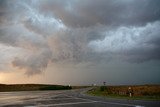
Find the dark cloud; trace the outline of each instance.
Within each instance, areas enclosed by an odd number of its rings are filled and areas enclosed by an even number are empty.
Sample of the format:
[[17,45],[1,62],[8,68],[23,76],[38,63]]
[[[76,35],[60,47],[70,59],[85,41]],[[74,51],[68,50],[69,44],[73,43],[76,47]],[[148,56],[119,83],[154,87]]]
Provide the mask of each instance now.
[[24,58],[17,56],[12,62],[13,66],[25,70],[27,74],[36,74],[42,72],[47,66],[49,62],[55,63],[64,62],[73,63],[73,64],[90,62],[95,64],[102,63],[107,63],[112,60],[118,59],[136,63],[141,63],[146,61],[155,60],[160,60],[159,53],[160,55],[160,43],[159,45],[160,37],[160,4],[159,0],[123,0],[119,1],[107,0],[50,0],[43,1],[43,0],[38,1],[24,0],[11,1],[7,0],[0,0],[0,44],[1,44],[29,51],[28,56]]
[[31,75],[35,74],[40,73],[46,69],[49,62],[52,56],[52,52],[51,54],[50,50],[45,50],[47,49],[43,50],[41,50],[43,51],[36,54],[30,56],[22,59],[18,58],[15,58],[12,63],[14,67],[17,67],[21,69],[24,69],[27,75]]
[[65,2],[60,0],[54,0],[56,1],[52,1],[44,3],[45,2],[40,3],[40,6],[39,10],[45,13],[48,12],[48,13],[52,13],[55,17],[61,19],[65,25],[72,27],[87,27],[96,25],[98,23],[103,24],[108,26],[109,25],[119,26],[124,25],[143,25],[149,22],[152,22],[160,19],[160,10],[159,6],[160,4],[159,0],[155,0],[154,2],[150,0],[140,0],[142,1],[136,0],[132,0],[128,1],[124,0],[120,1],[106,0],[94,0],[94,3],[92,0],[78,1],[66,0]]
[[149,23],[145,26],[141,27],[120,27],[120,28],[107,31],[106,30],[106,35],[105,39],[96,41],[95,41],[90,42],[91,49],[92,48],[99,53],[103,52],[105,53],[109,53],[111,52],[113,57],[117,56],[120,58],[118,59],[123,59],[128,61],[131,62],[142,62],[152,60],[160,60],[159,54],[160,46],[158,42],[159,38],[160,31],[159,26],[160,26],[160,22],[158,21],[159,22]]
[[12,25],[14,26],[0,29],[0,43],[10,46],[21,48],[28,49],[37,49],[47,47],[45,43],[44,38],[40,37],[37,38],[36,36],[39,36],[33,33],[27,31],[29,30],[24,29],[22,25],[17,25],[19,26],[15,25],[16,26]]

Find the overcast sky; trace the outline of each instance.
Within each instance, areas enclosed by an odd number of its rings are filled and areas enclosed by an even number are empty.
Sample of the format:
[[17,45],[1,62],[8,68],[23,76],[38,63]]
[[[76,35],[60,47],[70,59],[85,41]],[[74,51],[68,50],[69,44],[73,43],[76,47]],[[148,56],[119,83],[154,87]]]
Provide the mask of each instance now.
[[105,80],[107,84],[111,85],[126,84],[160,84],[160,5],[160,0],[0,0],[0,83],[38,83],[59,84],[86,85],[95,83],[98,84],[102,84]]

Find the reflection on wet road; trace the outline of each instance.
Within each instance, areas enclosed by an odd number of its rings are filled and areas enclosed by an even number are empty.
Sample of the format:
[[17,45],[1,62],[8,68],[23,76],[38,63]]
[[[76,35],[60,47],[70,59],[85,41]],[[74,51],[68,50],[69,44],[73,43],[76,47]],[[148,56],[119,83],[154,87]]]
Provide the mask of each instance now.
[[0,92],[0,106],[19,105],[23,106],[24,105],[37,105],[39,101],[48,100],[52,98],[54,96],[63,92],[65,91],[22,91],[20,92]]
[[57,91],[30,91],[12,92],[0,92],[0,107],[160,107],[160,102],[158,101],[145,101],[118,99],[105,98],[99,97],[97,97],[89,96],[82,93],[88,89],[77,89],[79,90],[75,90]]

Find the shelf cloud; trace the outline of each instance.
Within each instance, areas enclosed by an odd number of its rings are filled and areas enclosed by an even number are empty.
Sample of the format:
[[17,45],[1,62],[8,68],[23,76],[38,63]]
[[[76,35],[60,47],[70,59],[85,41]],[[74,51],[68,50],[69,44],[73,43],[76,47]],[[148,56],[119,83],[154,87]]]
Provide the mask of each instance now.
[[[115,0],[67,0],[20,0],[0,0],[0,56],[1,54],[0,61],[4,61],[11,64],[13,68],[23,69],[27,75],[31,75],[38,74],[45,70],[50,63],[62,64],[68,63],[73,64],[92,63],[86,66],[90,66],[103,63],[107,63],[111,61],[118,60],[125,62],[134,64],[137,63],[143,63],[151,61],[160,61],[160,0]],[[0,69],[2,68],[0,65]]]

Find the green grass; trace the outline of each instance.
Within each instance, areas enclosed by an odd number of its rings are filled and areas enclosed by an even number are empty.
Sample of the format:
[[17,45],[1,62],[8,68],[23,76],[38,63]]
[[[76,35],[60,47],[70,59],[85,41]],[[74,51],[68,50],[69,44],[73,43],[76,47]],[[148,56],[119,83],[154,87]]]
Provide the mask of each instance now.
[[87,94],[94,96],[98,96],[108,98],[124,99],[133,100],[157,100],[155,101],[159,100],[158,101],[160,100],[160,96],[158,95],[147,95],[135,96],[129,97],[129,95],[125,95],[111,94],[106,91],[108,90],[101,90],[101,87],[97,87],[93,89],[88,91]]

